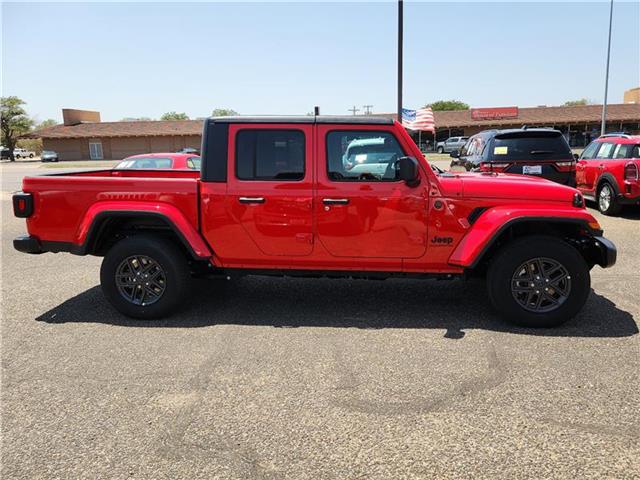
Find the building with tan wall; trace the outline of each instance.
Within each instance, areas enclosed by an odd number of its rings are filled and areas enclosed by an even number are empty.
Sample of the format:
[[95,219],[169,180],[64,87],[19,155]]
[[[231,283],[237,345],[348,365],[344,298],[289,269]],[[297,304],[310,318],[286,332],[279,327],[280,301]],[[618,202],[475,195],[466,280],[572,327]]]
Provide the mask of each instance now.
[[121,159],[134,154],[161,152],[175,152],[183,148],[188,147],[200,149],[203,120],[173,121],[144,121],[100,122],[98,117],[98,122],[83,122],[70,125],[66,124],[58,125],[33,132],[27,137],[43,139],[43,149],[56,151],[60,160],[103,159]]
[[624,92],[624,95],[623,100],[625,104],[627,103],[631,103],[640,104],[640,87],[636,87],[628,90]]
[[[185,147],[200,148],[203,120],[171,121],[137,121],[101,122],[98,112],[65,109],[65,124],[55,126],[33,132],[26,137],[43,139],[43,149],[57,152],[60,160],[101,159],[121,159],[131,155],[156,152],[175,152]],[[572,146],[583,147],[600,134],[601,105],[566,107],[503,107],[450,111],[434,111],[437,141],[443,140],[451,136],[468,136],[483,130],[492,129],[520,128],[524,125],[531,127],[552,127],[561,130]],[[622,131],[640,135],[640,103],[610,104],[607,111],[607,132]],[[421,140],[433,142],[433,134],[427,132],[421,136]],[[395,114],[378,114],[394,118]],[[419,134],[412,132],[417,141]]]

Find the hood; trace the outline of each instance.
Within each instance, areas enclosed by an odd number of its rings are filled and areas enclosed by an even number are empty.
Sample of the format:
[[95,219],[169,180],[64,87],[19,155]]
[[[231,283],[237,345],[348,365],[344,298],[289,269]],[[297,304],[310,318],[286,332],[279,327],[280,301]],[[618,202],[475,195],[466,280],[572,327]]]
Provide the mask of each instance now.
[[526,200],[537,200],[567,203],[572,203],[575,194],[579,190],[544,179],[525,175],[518,175],[494,173],[489,174],[470,172],[456,174],[449,176],[439,176],[444,195],[451,196],[461,196],[467,198],[484,198]]

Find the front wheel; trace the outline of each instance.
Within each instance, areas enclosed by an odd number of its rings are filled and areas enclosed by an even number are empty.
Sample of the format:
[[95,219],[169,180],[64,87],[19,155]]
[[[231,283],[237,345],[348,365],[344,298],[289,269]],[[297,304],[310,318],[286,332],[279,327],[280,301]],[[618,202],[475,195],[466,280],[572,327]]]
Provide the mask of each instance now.
[[577,250],[562,240],[547,236],[531,236],[522,238],[504,246],[503,250],[496,255],[491,263],[487,276],[488,297],[493,305],[505,319],[513,323],[527,327],[550,327],[559,325],[573,317],[579,312],[587,300],[590,290],[590,277],[588,265]]
[[100,271],[101,287],[106,297],[117,310],[130,317],[142,319],[160,318],[169,315],[182,303],[186,296],[191,277],[186,258],[173,242],[150,235],[137,235],[122,240],[112,247],[104,258]]

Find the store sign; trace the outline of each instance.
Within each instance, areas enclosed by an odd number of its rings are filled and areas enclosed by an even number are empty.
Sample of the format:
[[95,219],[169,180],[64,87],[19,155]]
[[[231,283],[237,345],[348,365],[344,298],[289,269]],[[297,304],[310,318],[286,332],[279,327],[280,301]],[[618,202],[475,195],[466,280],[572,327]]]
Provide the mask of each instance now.
[[490,120],[509,119],[513,119],[518,118],[518,107],[497,107],[493,108],[471,108],[471,116],[473,120]]

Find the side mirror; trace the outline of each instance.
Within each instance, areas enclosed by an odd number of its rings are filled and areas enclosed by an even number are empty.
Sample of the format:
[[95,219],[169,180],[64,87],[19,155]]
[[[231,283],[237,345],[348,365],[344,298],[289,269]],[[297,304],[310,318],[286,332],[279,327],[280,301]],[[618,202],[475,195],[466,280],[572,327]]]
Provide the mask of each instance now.
[[455,149],[450,152],[450,157],[455,158],[459,158],[460,156],[460,151],[457,149]]
[[574,153],[573,156],[574,160],[577,161],[579,160],[580,156],[578,154]]
[[398,175],[398,179],[405,181],[406,184],[411,187],[415,187],[420,183],[418,163],[416,159],[412,157],[402,157],[397,161]]

